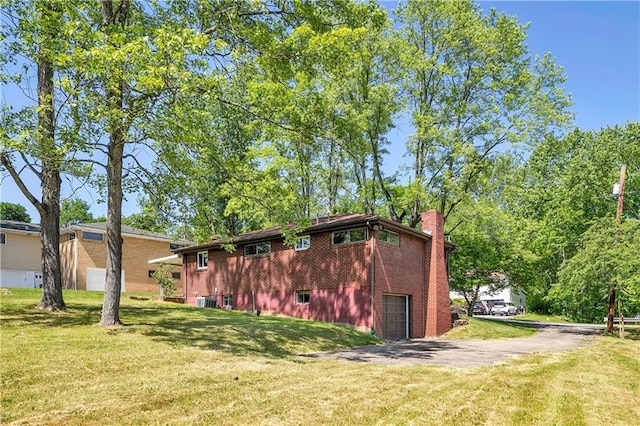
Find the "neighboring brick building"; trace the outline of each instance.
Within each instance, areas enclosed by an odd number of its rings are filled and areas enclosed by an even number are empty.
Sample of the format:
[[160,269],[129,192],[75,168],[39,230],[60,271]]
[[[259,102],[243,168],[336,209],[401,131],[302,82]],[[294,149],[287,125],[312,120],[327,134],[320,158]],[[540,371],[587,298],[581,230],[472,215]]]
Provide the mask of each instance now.
[[[106,268],[107,245],[106,238],[106,223],[88,223],[69,226],[61,230],[61,247],[62,283],[63,288],[71,289],[104,291]],[[155,279],[151,275],[157,266],[147,264],[148,260],[168,256],[172,254],[171,250],[179,248],[190,243],[186,241],[176,241],[164,235],[142,230],[136,229],[123,225],[121,234],[123,239],[122,252],[122,291],[133,292],[159,292],[159,287]],[[180,278],[180,266],[175,266],[173,275],[176,279]]]
[[42,287],[42,269],[40,225],[16,221],[0,220],[0,287],[15,287],[38,288]]
[[439,335],[451,329],[451,320],[446,255],[454,246],[444,241],[442,215],[433,211],[422,214],[422,231],[372,215],[342,215],[317,219],[299,235],[293,247],[285,244],[280,228],[272,228],[243,234],[233,240],[235,251],[225,251],[223,241],[213,239],[210,243],[176,250],[183,258],[182,284],[187,303],[196,304],[206,297],[214,305],[249,311],[258,311],[350,325],[363,330],[372,330],[385,339],[414,338]]

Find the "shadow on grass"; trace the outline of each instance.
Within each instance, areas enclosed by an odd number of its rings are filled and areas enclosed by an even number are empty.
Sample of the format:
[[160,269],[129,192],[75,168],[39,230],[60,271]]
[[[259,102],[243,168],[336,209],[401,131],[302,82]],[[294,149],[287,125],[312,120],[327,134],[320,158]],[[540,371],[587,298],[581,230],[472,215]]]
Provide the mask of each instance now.
[[536,328],[536,324],[525,322],[526,321],[521,322],[517,322],[509,320],[499,319],[494,318],[490,317],[473,317],[476,321],[494,324],[499,324],[518,329],[529,329]]
[[[194,347],[206,350],[214,350],[236,355],[257,355],[265,357],[280,358],[296,355],[302,352],[320,351],[374,344],[380,342],[369,335],[348,328],[330,324],[275,316],[257,316],[242,312],[205,308],[197,308],[160,302],[132,300],[123,296],[120,309],[120,317],[126,326],[110,328],[108,333],[114,335],[121,333],[137,333],[174,346]],[[4,299],[0,310],[3,328],[15,327],[60,328],[86,326],[95,326],[100,322],[101,301],[93,298],[84,304],[82,298],[68,301],[66,311],[50,312],[36,308],[37,300],[30,297],[11,300]]]
[[189,307],[166,309],[157,308],[147,309],[137,307],[123,309],[124,315],[134,317],[138,325],[142,326],[140,332],[152,338],[172,345],[197,347],[204,350],[215,350],[237,355],[256,355],[277,358],[287,357],[311,350],[320,351],[377,343],[377,340],[368,335],[345,327],[291,318],[272,316],[257,316],[242,312],[226,311],[218,309],[198,309]]

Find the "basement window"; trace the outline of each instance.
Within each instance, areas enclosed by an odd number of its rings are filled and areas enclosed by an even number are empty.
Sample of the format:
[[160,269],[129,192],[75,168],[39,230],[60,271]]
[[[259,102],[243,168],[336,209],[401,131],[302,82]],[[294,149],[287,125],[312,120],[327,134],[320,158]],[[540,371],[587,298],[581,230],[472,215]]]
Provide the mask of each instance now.
[[208,253],[207,251],[197,252],[197,269],[206,269],[208,265]]
[[348,230],[342,231],[337,231],[332,233],[332,245],[338,245],[347,244],[365,241],[367,238],[367,228],[359,228],[357,229]]
[[378,240],[397,246],[399,246],[399,235],[396,233],[388,231],[384,231],[380,230],[382,231],[378,231],[377,236],[378,236]]
[[95,232],[82,231],[82,239],[85,240],[94,241],[98,241],[102,242],[103,240],[103,234]]
[[244,256],[256,256],[271,253],[271,242],[266,242],[264,243],[252,244],[244,246]]
[[310,302],[310,291],[304,290],[306,291],[297,291],[296,294],[296,304],[309,304]]
[[297,238],[296,240],[295,249],[296,251],[300,251],[309,249],[311,244],[310,237],[310,236],[306,235],[308,236],[302,236]]
[[233,295],[231,294],[226,294],[222,296],[222,303],[223,307],[227,307],[232,308],[233,306]]

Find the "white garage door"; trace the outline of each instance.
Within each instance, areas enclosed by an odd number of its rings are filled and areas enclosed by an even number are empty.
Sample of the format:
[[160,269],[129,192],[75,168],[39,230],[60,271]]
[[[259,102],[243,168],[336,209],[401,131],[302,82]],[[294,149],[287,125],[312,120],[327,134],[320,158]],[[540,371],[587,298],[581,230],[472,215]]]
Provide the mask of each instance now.
[[[93,291],[104,291],[105,287],[106,273],[106,269],[102,268],[87,268],[86,273],[86,290]],[[122,270],[121,275],[121,291],[124,292],[125,290],[125,272],[126,271]]]
[[34,281],[31,277],[27,277],[28,271],[22,270],[2,269],[0,272],[0,286],[5,287],[12,287],[31,288],[35,288]]

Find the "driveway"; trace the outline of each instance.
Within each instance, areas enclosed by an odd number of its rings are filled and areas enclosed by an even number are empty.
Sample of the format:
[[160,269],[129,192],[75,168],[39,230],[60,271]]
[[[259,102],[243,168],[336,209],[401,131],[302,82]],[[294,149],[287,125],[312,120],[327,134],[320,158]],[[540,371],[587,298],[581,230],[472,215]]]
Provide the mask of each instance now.
[[525,322],[539,330],[534,336],[521,338],[486,340],[467,339],[463,340],[455,340],[435,338],[415,339],[409,341],[387,342],[381,345],[364,346],[345,350],[308,354],[302,356],[323,359],[378,363],[389,365],[410,365],[425,364],[458,367],[470,367],[491,365],[505,361],[509,357],[544,352],[554,352],[574,349],[586,345],[602,332],[603,325],[584,325],[537,323]]

